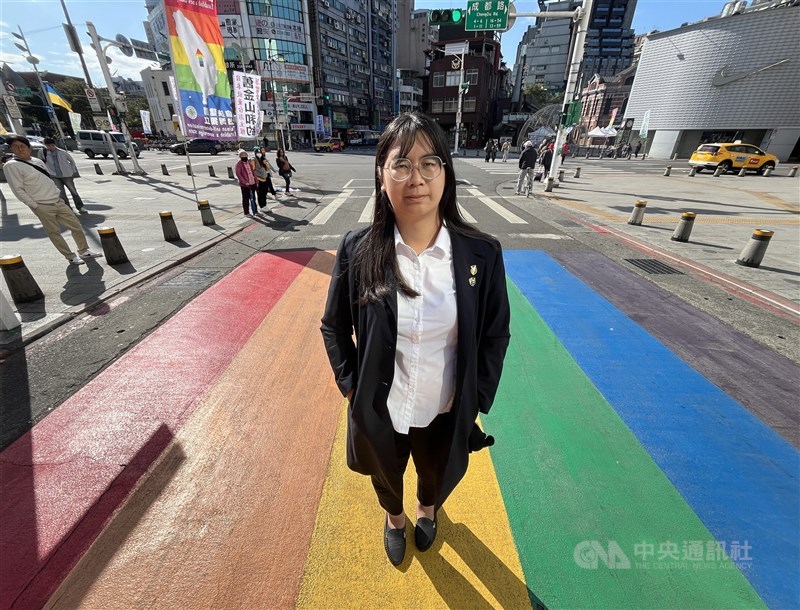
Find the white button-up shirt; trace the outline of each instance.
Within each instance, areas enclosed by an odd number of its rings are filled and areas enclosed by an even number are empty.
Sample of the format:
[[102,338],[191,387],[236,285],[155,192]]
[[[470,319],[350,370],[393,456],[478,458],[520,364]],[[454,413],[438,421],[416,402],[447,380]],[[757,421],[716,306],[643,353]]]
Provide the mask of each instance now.
[[429,425],[437,415],[450,411],[454,397],[457,335],[457,311],[451,240],[447,229],[443,226],[439,231],[435,243],[418,256],[413,249],[404,243],[396,226],[394,231],[397,262],[403,278],[420,296],[412,299],[397,291],[397,340],[393,381],[387,400],[387,405],[395,431],[406,435],[411,427],[423,428]]

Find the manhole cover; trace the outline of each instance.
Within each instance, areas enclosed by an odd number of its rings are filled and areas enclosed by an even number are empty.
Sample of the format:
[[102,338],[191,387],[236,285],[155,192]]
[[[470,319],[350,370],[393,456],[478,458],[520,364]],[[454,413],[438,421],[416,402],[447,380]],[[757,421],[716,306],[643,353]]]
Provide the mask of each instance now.
[[683,274],[682,272],[660,261],[653,259],[624,259],[628,262],[650,274]]
[[220,274],[220,270],[196,269],[189,269],[160,284],[161,287],[202,287],[207,285]]

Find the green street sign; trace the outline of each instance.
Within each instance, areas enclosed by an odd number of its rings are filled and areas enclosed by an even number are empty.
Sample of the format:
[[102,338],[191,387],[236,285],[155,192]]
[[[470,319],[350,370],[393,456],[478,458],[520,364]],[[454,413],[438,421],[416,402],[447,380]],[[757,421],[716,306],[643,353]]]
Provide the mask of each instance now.
[[17,87],[17,93],[21,96],[31,96],[33,91],[29,88],[25,87]]
[[284,114],[288,114],[288,105],[287,98],[285,95],[283,98],[283,108]]
[[468,2],[466,12],[466,18],[465,31],[506,30],[508,25],[509,6],[510,4],[509,0],[478,0]]

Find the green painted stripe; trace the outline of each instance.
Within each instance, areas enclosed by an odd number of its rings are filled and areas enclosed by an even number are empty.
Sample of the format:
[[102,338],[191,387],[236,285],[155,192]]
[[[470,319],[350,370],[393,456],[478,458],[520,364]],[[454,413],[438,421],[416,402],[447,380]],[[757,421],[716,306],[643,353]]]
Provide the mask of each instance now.
[[[708,547],[716,541],[601,394],[600,394],[514,284],[508,284],[512,308],[512,340],[505,363],[503,378],[491,415],[483,418],[484,427],[498,439],[491,453],[528,586],[534,603],[539,600],[550,608],[764,608],[764,603],[732,562],[723,555],[719,560],[707,558]],[[630,562],[630,567],[607,568],[597,552],[598,546],[585,541],[594,541],[607,551],[614,542]],[[597,569],[580,567],[575,557],[576,547],[584,549],[578,558],[590,564],[593,557],[599,559]],[[684,542],[690,551],[701,544],[701,561],[684,558]],[[667,557],[659,562],[659,551],[669,551],[673,543],[677,548],[677,560]],[[652,546],[655,556],[644,557],[636,551],[641,543]]]

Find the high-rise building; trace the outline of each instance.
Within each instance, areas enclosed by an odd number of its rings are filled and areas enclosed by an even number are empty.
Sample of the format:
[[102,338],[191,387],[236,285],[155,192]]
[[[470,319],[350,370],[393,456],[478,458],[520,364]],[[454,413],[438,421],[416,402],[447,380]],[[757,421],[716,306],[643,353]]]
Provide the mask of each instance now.
[[[569,19],[538,17],[522,39],[527,40],[525,58],[526,73],[522,77],[520,85],[523,88],[531,84],[538,83],[550,89],[561,90],[565,88],[573,22]],[[582,0],[563,0],[546,4],[539,0],[539,11],[573,11],[582,4]]]
[[397,57],[397,69],[406,70],[418,75],[424,75],[430,61],[424,52],[432,48],[432,43],[438,41],[438,27],[430,25],[428,21],[428,10],[413,10],[414,0],[398,0]]
[[635,36],[632,25],[637,0],[594,0],[590,22],[585,44],[580,86],[585,86],[595,73],[603,77],[611,77],[632,65],[635,42]]

